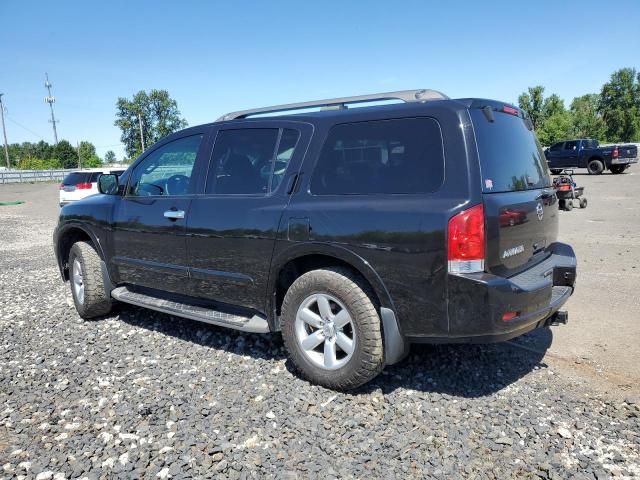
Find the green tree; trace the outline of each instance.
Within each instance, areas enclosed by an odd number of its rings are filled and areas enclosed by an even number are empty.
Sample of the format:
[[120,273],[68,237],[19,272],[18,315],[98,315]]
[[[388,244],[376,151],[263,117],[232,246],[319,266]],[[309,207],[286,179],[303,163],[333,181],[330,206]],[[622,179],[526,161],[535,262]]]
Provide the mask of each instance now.
[[535,129],[539,127],[543,119],[544,91],[544,86],[539,86],[529,87],[527,92],[521,94],[518,98],[518,104],[520,108],[528,113]]
[[141,117],[145,148],[150,146],[161,138],[187,126],[187,121],[181,117],[176,100],[172,99],[167,91],[154,89],[149,92],[141,91],[135,94],[131,100],[123,97],[118,98],[116,105],[117,110],[114,125],[120,128],[122,132],[121,139],[129,156],[133,158],[142,151],[142,147],[140,135],[140,119]]
[[604,140],[605,136],[605,125],[602,116],[599,112],[600,98],[599,94],[588,94],[574,98],[570,106],[570,111],[572,115],[572,136],[579,138],[592,138],[600,140]]
[[104,162],[108,164],[115,163],[116,161],[116,157],[115,153],[111,150],[108,150],[105,154],[104,158]]
[[626,142],[640,140],[640,77],[634,68],[622,68],[611,75],[610,81],[604,84],[601,91],[600,111],[604,120],[607,140],[615,142]]
[[[90,168],[89,165],[93,166],[97,166],[101,163],[99,159],[96,154],[96,150],[94,145],[90,142],[86,141],[80,141],[78,148],[78,155],[81,167],[85,167]],[[94,165],[96,158],[98,161],[98,165]]]
[[55,145],[53,154],[56,160],[58,160],[63,168],[75,168],[78,164],[78,157],[76,151],[72,146],[67,140],[61,140]]

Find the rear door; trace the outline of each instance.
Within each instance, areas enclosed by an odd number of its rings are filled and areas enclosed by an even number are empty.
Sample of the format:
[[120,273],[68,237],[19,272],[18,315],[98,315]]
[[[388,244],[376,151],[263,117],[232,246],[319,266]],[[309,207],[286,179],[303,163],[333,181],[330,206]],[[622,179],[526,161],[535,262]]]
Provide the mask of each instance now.
[[241,125],[222,125],[216,133],[203,193],[194,199],[187,223],[187,247],[190,272],[189,294],[202,298],[264,311],[266,288],[274,244],[282,213],[289,201],[289,193],[312,133],[311,125],[297,122],[265,120]]
[[480,109],[472,108],[470,112],[474,126],[482,177],[483,200],[486,218],[487,237],[486,268],[489,272],[502,276],[512,276],[547,257],[547,247],[556,241],[558,228],[558,212],[557,199],[553,190],[542,150],[528,121],[522,118],[520,112],[510,107],[503,109],[491,105],[492,115],[488,115]]

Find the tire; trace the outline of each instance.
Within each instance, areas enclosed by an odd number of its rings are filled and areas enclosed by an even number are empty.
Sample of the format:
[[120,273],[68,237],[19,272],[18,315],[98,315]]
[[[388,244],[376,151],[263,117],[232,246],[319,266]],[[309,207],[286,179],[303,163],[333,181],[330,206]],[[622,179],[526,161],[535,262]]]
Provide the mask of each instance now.
[[567,211],[571,211],[573,208],[573,204],[571,200],[565,202],[565,210]]
[[583,209],[587,207],[588,203],[587,199],[585,198],[581,198],[579,204],[580,208]]
[[591,174],[598,175],[603,173],[604,169],[604,165],[602,161],[596,159],[589,161],[589,162],[587,166],[589,174]]
[[106,315],[112,310],[113,302],[104,285],[99,257],[94,247],[88,242],[81,241],[74,244],[71,248],[69,256],[69,276],[72,295],[77,312],[84,320]]
[[610,171],[614,174],[623,174],[626,169],[626,166],[624,165],[613,165],[610,167]]
[[[372,295],[348,269],[330,267],[307,272],[294,281],[285,296],[282,307],[282,336],[291,361],[302,376],[312,382],[332,389],[347,390],[361,386],[377,376],[384,367],[384,356],[381,323]],[[345,323],[348,316],[349,323]],[[305,338],[308,343],[304,345]]]
[[562,173],[562,169],[550,169],[551,173],[554,175],[558,175]]

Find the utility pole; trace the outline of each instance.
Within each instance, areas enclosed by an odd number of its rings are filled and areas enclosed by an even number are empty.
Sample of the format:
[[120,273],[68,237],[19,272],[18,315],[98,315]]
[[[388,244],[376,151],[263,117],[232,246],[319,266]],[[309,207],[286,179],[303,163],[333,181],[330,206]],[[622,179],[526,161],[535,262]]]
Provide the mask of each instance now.
[[48,92],[48,96],[44,99],[46,103],[48,103],[50,107],[51,113],[51,118],[49,121],[53,126],[54,140],[56,145],[58,142],[57,132],[56,125],[57,121],[55,119],[54,112],[53,103],[55,103],[55,98],[52,94],[51,89],[52,85],[49,81],[48,77],[48,73],[45,73],[46,77],[45,87],[47,88]]
[[6,131],[4,119],[4,106],[2,100],[3,93],[0,93],[0,116],[2,120],[2,126],[4,138],[4,148],[7,167],[9,169],[10,169],[10,165],[8,149],[8,144]]
[[145,149],[144,139],[143,130],[143,124],[141,114],[142,113],[138,112],[139,126],[141,142],[142,150],[143,152]]
[[77,141],[77,145],[78,163],[78,169],[81,169],[81,159],[79,147],[79,143]]

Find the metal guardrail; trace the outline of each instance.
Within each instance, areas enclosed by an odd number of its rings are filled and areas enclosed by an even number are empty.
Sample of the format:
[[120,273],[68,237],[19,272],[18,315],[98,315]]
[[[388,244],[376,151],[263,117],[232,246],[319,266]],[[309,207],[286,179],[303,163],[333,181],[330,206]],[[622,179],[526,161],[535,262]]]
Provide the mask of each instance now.
[[41,182],[54,181],[62,181],[67,174],[78,169],[57,169],[55,170],[6,170],[0,171],[0,184],[11,183]]

